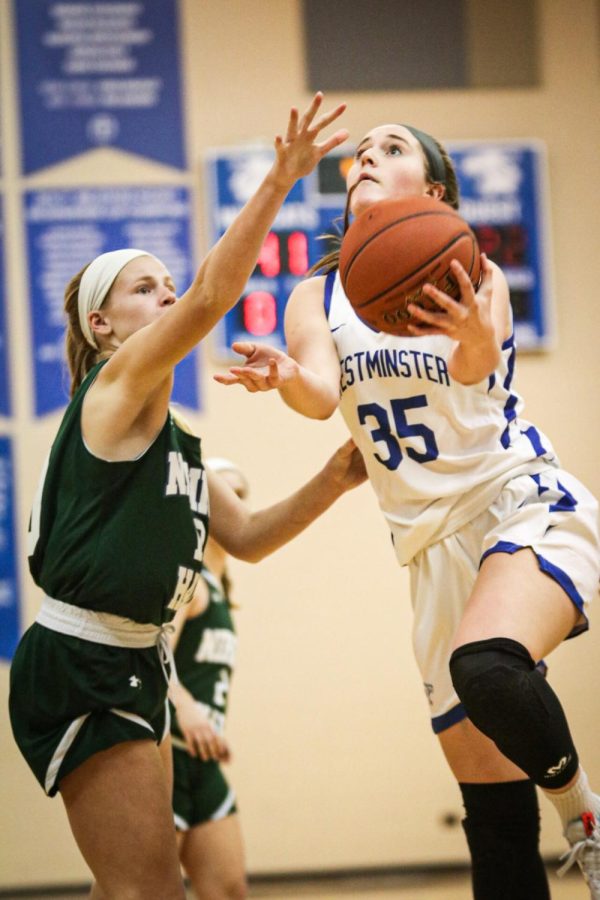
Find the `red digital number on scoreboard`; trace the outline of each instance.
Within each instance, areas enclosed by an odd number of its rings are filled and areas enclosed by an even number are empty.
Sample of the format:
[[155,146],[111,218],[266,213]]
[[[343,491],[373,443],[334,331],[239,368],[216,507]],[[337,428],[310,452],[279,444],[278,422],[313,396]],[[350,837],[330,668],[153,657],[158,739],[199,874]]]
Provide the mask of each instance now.
[[277,329],[277,307],[276,300],[272,293],[257,290],[251,292],[245,296],[242,302],[243,312],[243,321],[244,329],[249,333],[256,336],[264,336],[272,334]]
[[300,277],[305,275],[309,267],[308,250],[308,239],[305,231],[298,230],[290,232],[269,232],[262,246],[258,259],[255,274],[260,274],[268,278],[273,278],[283,274],[288,274]]

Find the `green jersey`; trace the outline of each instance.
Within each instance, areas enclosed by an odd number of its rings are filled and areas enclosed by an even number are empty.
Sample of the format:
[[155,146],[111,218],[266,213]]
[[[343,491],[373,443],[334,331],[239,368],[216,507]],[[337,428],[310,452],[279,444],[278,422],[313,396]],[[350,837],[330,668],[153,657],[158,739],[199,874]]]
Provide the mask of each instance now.
[[[201,573],[209,589],[209,603],[204,612],[186,621],[179,638],[175,652],[175,660],[178,678],[198,703],[218,734],[223,734],[231,673],[234,669],[237,640],[228,600],[218,580],[204,567]],[[175,735],[180,736],[175,714],[172,718],[172,730]]]
[[176,609],[191,599],[198,581],[208,529],[208,488],[201,460],[200,439],[180,429],[170,412],[162,429],[148,449],[135,460],[112,463],[98,458],[86,448],[81,431],[81,411],[83,400],[104,362],[92,368],[66,410],[45,466],[31,516],[29,539],[29,564],[34,580],[49,597],[84,608],[123,616],[142,623],[160,624],[171,619]]

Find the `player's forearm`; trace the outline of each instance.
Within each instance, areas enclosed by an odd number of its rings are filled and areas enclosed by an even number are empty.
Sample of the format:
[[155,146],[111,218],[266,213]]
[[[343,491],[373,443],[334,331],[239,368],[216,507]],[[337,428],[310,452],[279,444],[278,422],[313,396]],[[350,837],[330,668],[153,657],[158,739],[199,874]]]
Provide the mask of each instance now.
[[279,393],[286,404],[291,408],[307,417],[321,420],[329,418],[337,408],[339,403],[339,390],[337,385],[331,385],[322,377],[299,365],[296,376],[279,388]]
[[347,488],[328,476],[326,470],[323,470],[289,498],[266,509],[252,514],[247,530],[235,555],[249,562],[258,562],[296,537],[334,504]]
[[195,702],[194,698],[190,692],[179,682],[170,681],[168,692],[169,698],[177,710],[183,710],[187,706],[194,706]]
[[278,174],[274,166],[254,195],[246,204],[224,234],[211,250],[200,267],[189,292],[190,299],[212,313],[216,321],[237,302],[255,266],[262,244],[294,181]]
[[494,331],[490,329],[489,335],[482,341],[475,343],[459,343],[454,349],[448,362],[449,375],[456,381],[465,385],[475,384],[487,377],[497,368],[501,355],[500,347]]

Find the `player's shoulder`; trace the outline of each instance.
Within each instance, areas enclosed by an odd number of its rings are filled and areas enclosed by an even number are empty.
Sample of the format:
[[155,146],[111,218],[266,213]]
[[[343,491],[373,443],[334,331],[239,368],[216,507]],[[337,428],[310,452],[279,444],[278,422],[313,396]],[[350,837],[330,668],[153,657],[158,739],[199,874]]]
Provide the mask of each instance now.
[[179,429],[184,432],[191,435],[196,435],[196,433],[187,419],[182,413],[180,409],[171,403],[169,407],[169,410],[172,420]]
[[305,279],[297,284],[289,298],[287,305],[287,309],[296,310],[302,310],[322,308],[325,288],[325,275],[317,275]]
[[322,297],[325,287],[326,275],[316,275],[304,279],[294,288],[292,295],[299,295],[305,297],[318,296]]
[[506,277],[501,267],[497,263],[492,260],[488,258],[488,262],[492,270],[495,277],[499,277],[505,280]]
[[513,331],[513,320],[512,309],[510,299],[510,292],[507,279],[503,271],[495,262],[488,260],[490,266],[492,270],[493,284],[493,315],[496,325],[496,330],[500,340],[503,342],[510,337]]

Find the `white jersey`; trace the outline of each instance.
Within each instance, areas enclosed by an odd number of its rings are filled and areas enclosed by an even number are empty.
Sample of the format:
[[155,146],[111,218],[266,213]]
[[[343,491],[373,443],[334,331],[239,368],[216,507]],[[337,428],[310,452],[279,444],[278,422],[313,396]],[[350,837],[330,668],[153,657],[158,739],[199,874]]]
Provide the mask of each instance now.
[[354,440],[364,457],[369,477],[390,528],[399,562],[406,564],[418,551],[450,534],[484,510],[511,478],[525,472],[535,473],[559,464],[548,438],[519,416],[524,403],[513,387],[515,348],[513,336],[504,342],[497,370],[478,384],[465,386],[450,378],[447,362],[455,342],[443,335],[398,337],[373,330],[358,318],[344,293],[338,273],[329,273],[325,285],[325,311],[339,355],[341,371],[341,411]]

